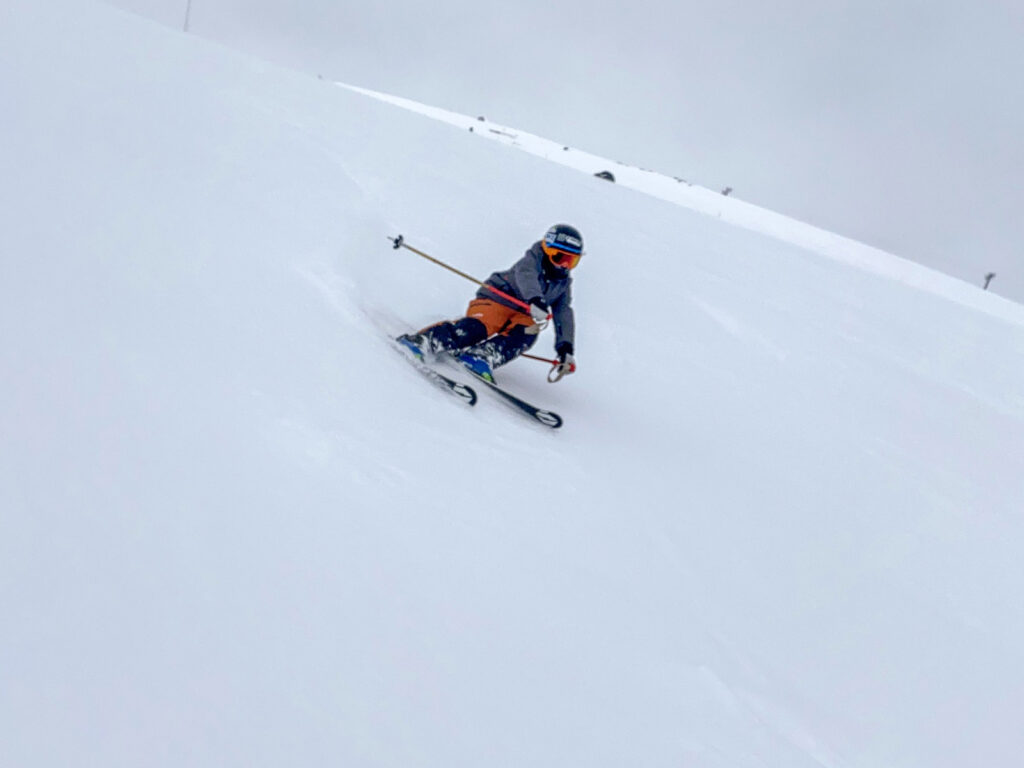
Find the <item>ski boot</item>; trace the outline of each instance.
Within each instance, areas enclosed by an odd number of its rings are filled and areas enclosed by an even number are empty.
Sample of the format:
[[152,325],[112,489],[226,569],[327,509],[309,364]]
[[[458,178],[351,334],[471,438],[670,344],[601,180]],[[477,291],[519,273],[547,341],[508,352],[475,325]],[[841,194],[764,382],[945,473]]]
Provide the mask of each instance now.
[[427,354],[433,355],[429,338],[424,334],[418,333],[400,335],[394,340],[399,344],[405,348],[418,360],[425,363],[428,362],[427,358]]
[[489,361],[484,357],[467,352],[463,352],[455,354],[455,359],[466,368],[479,377],[492,383],[495,381],[492,367]]

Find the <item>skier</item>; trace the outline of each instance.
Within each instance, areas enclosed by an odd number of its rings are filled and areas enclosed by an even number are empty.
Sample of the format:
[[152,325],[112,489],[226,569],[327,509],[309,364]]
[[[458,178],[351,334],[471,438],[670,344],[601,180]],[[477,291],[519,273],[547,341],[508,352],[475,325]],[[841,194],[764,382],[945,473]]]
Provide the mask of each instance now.
[[[575,268],[583,254],[582,236],[577,229],[566,224],[556,224],[548,229],[542,240],[533,244],[509,270],[493,273],[485,282],[469,305],[464,318],[434,324],[416,333],[400,336],[397,340],[417,354],[452,353],[464,364],[486,378],[493,380],[492,370],[511,361],[532,347],[550,315],[554,322],[558,377],[575,371],[574,346],[574,315],[571,303],[571,270]],[[516,298],[529,306],[529,312],[506,298],[501,293]],[[490,285],[497,291],[487,290]]]

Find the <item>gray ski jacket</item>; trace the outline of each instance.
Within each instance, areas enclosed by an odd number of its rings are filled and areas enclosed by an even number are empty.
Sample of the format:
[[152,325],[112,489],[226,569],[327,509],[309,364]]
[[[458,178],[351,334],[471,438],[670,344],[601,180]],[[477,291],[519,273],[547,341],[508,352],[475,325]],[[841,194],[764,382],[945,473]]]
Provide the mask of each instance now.
[[[554,323],[556,349],[563,341],[574,345],[575,327],[574,314],[571,304],[571,289],[572,279],[567,270],[558,270],[551,267],[545,268],[547,258],[542,249],[542,243],[538,241],[526,251],[523,257],[507,270],[494,273],[485,281],[485,285],[491,285],[526,302],[539,297],[550,307]],[[477,292],[477,297],[491,300],[522,312],[521,308],[490,292],[484,287]]]

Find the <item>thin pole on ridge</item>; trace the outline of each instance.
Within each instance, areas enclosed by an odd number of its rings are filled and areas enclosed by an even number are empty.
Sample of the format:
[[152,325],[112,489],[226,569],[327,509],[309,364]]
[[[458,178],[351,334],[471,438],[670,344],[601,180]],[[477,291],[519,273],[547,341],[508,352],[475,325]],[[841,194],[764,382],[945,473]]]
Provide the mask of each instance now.
[[185,33],[189,33],[189,27],[190,15],[192,0],[187,0],[185,17],[183,29]]

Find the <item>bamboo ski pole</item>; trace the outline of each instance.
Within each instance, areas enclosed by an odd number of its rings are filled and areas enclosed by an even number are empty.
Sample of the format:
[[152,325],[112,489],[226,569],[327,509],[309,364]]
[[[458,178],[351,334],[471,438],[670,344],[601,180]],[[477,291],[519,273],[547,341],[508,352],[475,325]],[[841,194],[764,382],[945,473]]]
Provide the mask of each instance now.
[[[393,244],[394,249],[404,248],[429,261],[483,288],[487,291],[501,297],[506,300],[525,310],[526,314],[531,314],[531,305],[493,286],[487,284],[455,268],[436,258],[429,255],[418,249],[407,244],[404,240],[404,236],[400,234],[394,238],[387,236]],[[551,319],[550,313],[547,319]]]

